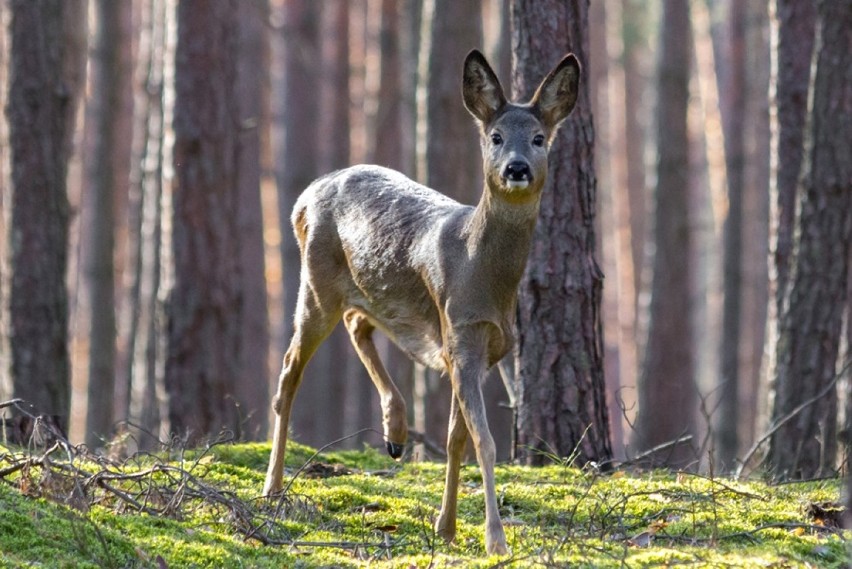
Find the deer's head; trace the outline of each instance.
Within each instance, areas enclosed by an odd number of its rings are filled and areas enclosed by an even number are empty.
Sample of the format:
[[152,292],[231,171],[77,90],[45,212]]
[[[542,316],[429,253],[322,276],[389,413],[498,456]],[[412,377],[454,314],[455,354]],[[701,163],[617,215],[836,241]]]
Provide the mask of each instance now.
[[567,54],[543,80],[529,103],[519,104],[507,101],[500,83],[484,56],[478,50],[472,50],[465,60],[463,76],[463,98],[466,107],[476,120],[479,127],[486,184],[491,192],[511,201],[522,201],[538,197],[547,174],[547,153],[559,124],[570,114],[577,100],[580,69],[579,63],[573,54]]

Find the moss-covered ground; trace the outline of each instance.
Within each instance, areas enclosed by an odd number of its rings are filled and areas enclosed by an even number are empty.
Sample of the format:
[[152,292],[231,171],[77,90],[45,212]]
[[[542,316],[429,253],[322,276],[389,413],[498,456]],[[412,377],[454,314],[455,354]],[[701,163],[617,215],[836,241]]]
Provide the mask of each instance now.
[[203,451],[161,453],[117,464],[70,457],[67,452],[52,452],[46,460],[21,461],[40,454],[0,446],[0,567],[180,568],[303,567],[648,567],[683,565],[703,567],[845,567],[848,559],[845,538],[833,525],[832,504],[838,500],[841,485],[837,480],[778,485],[659,471],[646,472],[623,470],[602,474],[558,465],[536,468],[505,465],[497,468],[498,494],[512,556],[486,558],[482,542],[483,502],[479,469],[473,464],[463,468],[457,541],[449,546],[436,537],[432,530],[443,488],[443,465],[432,463],[396,463],[375,451],[322,453],[303,469],[313,451],[292,443],[288,450],[287,491],[279,500],[260,499],[269,444],[219,445]]

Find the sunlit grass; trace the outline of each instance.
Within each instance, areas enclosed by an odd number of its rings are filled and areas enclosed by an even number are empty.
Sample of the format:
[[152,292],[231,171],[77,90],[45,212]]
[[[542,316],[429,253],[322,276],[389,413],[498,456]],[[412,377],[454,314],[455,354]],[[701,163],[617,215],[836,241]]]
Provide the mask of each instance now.
[[[760,567],[843,567],[847,560],[844,540],[836,529],[819,527],[832,522],[809,514],[810,504],[838,501],[839,480],[770,486],[762,482],[713,479],[683,473],[618,471],[606,475],[558,465],[536,468],[505,465],[497,468],[497,489],[512,557],[485,558],[482,531],[484,516],[480,474],[475,464],[463,467],[457,540],[449,546],[436,537],[432,529],[443,490],[443,465],[431,463],[396,463],[374,450],[321,453],[315,460],[326,468],[302,468],[314,451],[294,443],[288,449],[285,499],[278,503],[260,497],[269,444],[217,445],[205,451],[167,452],[109,472],[143,473],[156,463],[196,478],[199,485],[188,484],[185,495],[169,471],[152,473],[145,500],[162,514],[140,513],[133,503],[85,481],[76,494],[68,479],[46,478],[42,466],[31,466],[3,477],[0,486],[0,567],[188,567],[481,567],[504,566],[653,567],[669,565]],[[132,495],[136,486],[122,480],[112,484]],[[79,471],[96,472],[104,465],[78,463]],[[0,471],[13,459],[0,447]],[[176,484],[158,498],[150,488],[164,488]],[[271,530],[264,520],[275,520]]]

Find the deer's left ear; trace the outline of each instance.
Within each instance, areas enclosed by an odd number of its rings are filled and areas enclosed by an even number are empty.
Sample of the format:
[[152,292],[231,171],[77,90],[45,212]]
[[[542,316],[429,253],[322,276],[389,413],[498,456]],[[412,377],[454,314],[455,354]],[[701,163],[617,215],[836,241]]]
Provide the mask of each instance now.
[[488,124],[495,114],[506,102],[500,83],[484,56],[478,50],[472,50],[465,59],[463,75],[463,98],[465,106],[472,115],[483,124]]
[[544,125],[550,129],[555,127],[570,114],[574,107],[578,96],[578,88],[580,72],[580,65],[576,57],[572,54],[567,54],[544,79],[532,99],[531,104],[539,108]]

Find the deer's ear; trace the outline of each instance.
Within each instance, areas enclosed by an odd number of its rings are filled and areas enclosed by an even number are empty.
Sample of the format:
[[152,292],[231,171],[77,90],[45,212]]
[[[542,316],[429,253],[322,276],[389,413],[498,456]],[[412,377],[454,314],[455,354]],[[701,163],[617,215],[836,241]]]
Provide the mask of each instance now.
[[484,57],[478,50],[472,50],[465,59],[463,77],[463,98],[465,106],[473,116],[484,124],[488,123],[494,115],[506,102],[500,82]]
[[552,129],[568,116],[575,106],[578,95],[578,88],[580,72],[580,66],[576,57],[572,54],[567,54],[559,63],[544,79],[535,94],[531,102],[533,106],[537,106],[540,111],[544,125]]

